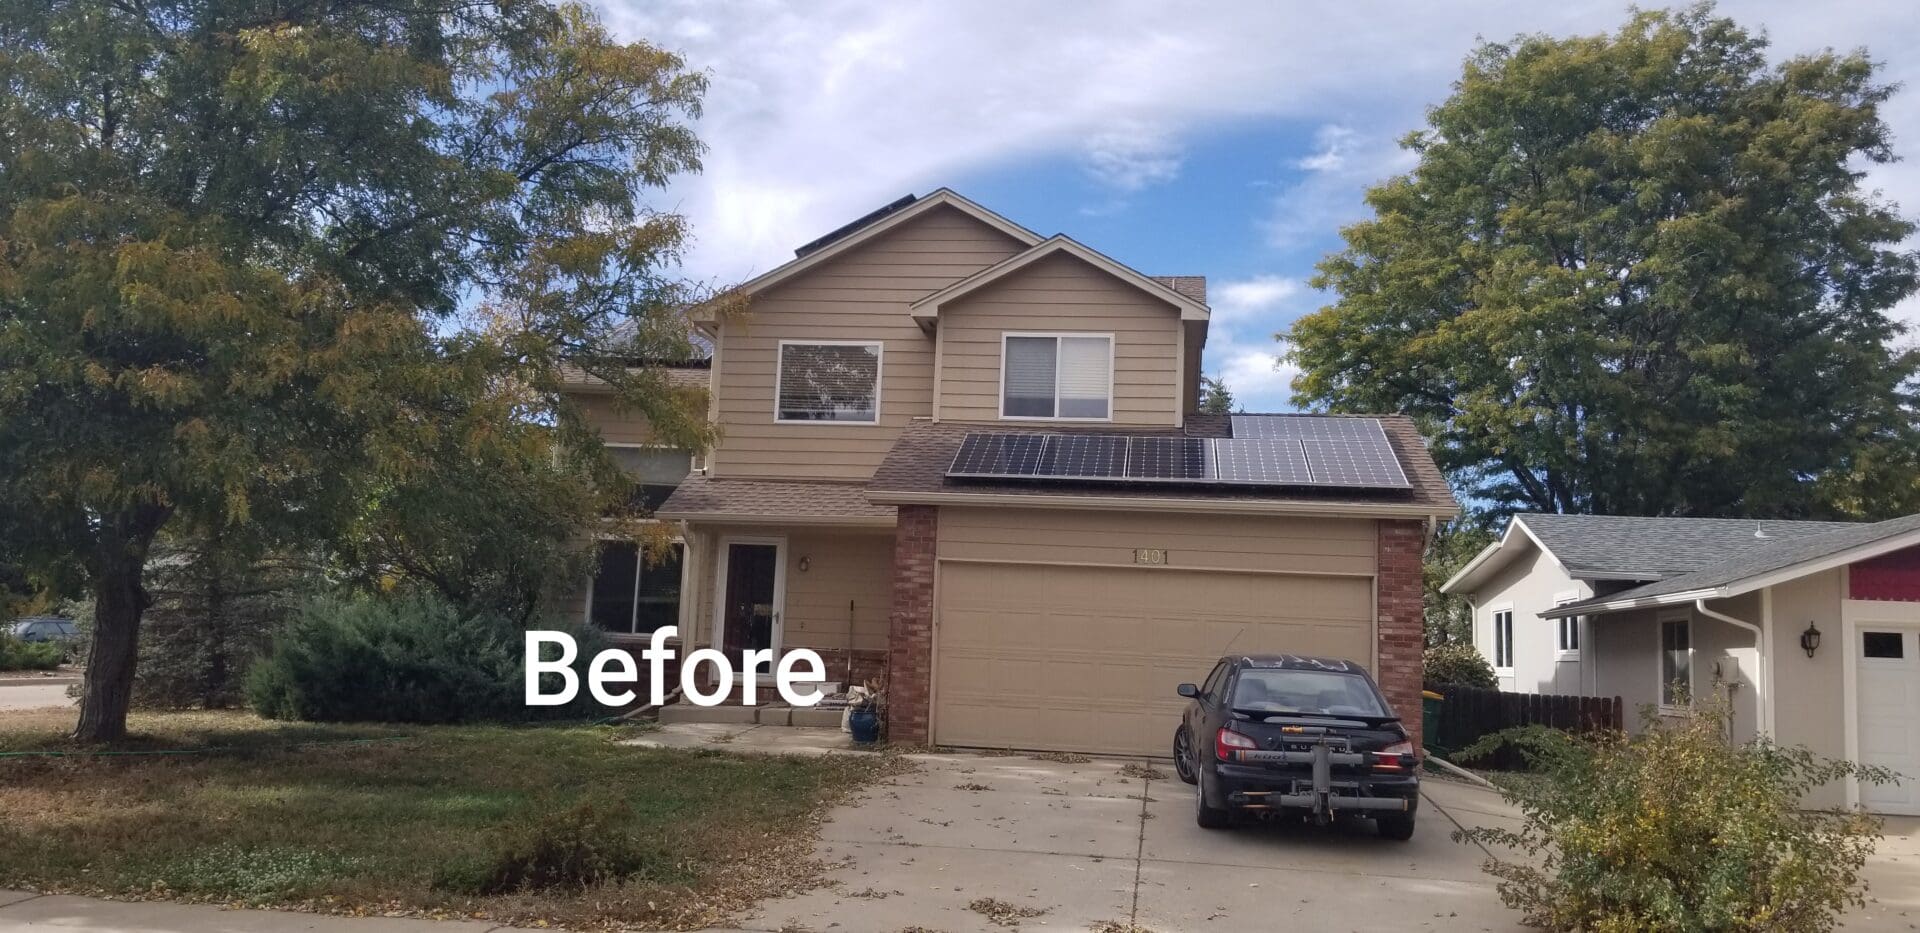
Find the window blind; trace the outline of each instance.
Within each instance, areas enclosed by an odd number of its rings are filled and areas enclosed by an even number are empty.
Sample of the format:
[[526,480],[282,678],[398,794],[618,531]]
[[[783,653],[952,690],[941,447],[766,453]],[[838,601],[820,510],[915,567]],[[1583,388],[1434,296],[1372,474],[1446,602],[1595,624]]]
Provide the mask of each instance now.
[[1109,413],[1110,371],[1110,340],[1104,337],[1061,337],[1059,341],[1059,393],[1058,416],[1065,418],[1107,418]]
[[880,353],[879,345],[805,344],[785,344],[780,349],[777,421],[803,421],[876,422]]
[[1056,340],[1052,337],[1007,337],[1005,347],[1005,394],[1003,412],[1006,416],[1025,417],[1053,417],[1056,380]]

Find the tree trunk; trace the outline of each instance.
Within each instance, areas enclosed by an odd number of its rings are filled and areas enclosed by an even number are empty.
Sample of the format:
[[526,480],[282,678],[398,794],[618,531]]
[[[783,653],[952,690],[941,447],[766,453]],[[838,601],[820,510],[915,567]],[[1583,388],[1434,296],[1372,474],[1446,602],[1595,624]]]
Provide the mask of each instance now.
[[92,568],[95,617],[80,706],[80,716],[72,737],[77,741],[91,743],[114,741],[124,737],[137,658],[138,632],[142,616],[151,601],[143,585],[144,564],[154,536],[169,514],[169,510],[151,506],[118,515],[104,523]]

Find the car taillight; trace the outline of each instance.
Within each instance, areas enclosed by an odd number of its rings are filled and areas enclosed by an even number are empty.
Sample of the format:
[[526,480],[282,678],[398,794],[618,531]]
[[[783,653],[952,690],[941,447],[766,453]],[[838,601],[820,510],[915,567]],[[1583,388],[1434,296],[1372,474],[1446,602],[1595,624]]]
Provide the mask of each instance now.
[[1217,733],[1216,740],[1216,753],[1218,760],[1224,761],[1231,760],[1234,749],[1257,749],[1257,743],[1252,738],[1225,728],[1220,728]]
[[1390,771],[1401,771],[1411,767],[1414,750],[1411,741],[1401,741],[1374,752],[1373,766],[1375,770]]

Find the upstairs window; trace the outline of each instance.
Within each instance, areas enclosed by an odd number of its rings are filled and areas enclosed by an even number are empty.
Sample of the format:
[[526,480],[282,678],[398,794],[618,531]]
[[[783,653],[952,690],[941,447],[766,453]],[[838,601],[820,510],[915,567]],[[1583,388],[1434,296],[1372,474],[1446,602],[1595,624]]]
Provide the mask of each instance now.
[[609,445],[608,450],[613,459],[631,478],[634,483],[631,504],[650,512],[656,510],[692,471],[693,456],[687,450],[665,447]]
[[1111,420],[1113,342],[1111,335],[1075,335],[1009,334],[1004,336],[1001,417],[1010,419]]
[[824,422],[874,424],[878,422],[882,344],[874,342],[780,342],[777,375],[776,422]]

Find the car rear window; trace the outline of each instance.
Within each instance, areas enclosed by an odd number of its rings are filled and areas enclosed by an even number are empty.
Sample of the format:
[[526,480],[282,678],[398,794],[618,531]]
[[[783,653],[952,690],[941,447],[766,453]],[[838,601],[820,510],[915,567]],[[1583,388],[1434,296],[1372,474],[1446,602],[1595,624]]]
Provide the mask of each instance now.
[[1248,669],[1241,672],[1234,690],[1232,708],[1252,711],[1379,717],[1388,715],[1375,694],[1361,677],[1351,674],[1299,669]]

